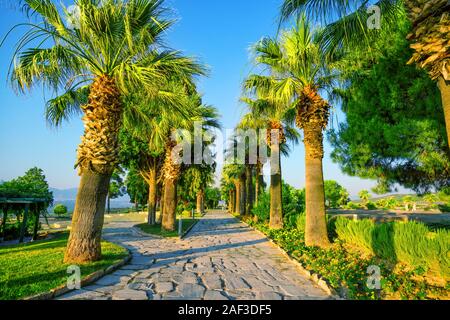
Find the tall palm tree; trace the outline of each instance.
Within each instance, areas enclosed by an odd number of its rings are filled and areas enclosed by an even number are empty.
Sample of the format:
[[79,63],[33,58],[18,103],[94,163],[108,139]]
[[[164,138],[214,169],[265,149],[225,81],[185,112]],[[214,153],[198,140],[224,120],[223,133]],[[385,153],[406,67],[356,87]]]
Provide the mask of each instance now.
[[225,166],[223,172],[224,177],[234,185],[234,207],[231,212],[239,216],[245,215],[245,209],[246,205],[245,200],[246,200],[245,189],[245,166],[241,164],[232,163]]
[[[182,79],[191,79],[193,75],[204,74],[203,68],[191,59],[180,56],[178,52],[161,49],[161,37],[174,22],[165,18],[165,9],[161,0],[75,0],[76,9],[74,15],[68,16],[68,10],[59,10],[51,0],[25,0],[26,6],[40,21],[35,23],[30,22],[17,25],[12,30],[23,27],[28,29],[18,42],[10,75],[11,81],[19,91],[23,92],[40,83],[54,92],[56,97],[47,103],[47,117],[57,124],[75,112],[82,111],[85,132],[78,150],[77,166],[81,177],[65,259],[66,263],[81,263],[98,260],[101,256],[101,237],[106,199],[110,177],[117,163],[118,155],[118,133],[121,126],[124,107],[123,98],[127,93],[146,87],[148,95],[157,95],[168,76],[176,76]],[[70,19],[72,23],[64,23]]]
[[[270,150],[270,165],[271,169],[270,190],[270,219],[269,226],[273,229],[279,229],[283,228],[282,183],[282,177],[281,156],[289,154],[290,150],[287,141],[297,144],[299,138],[298,133],[291,125],[294,119],[292,111],[284,105],[271,100],[267,98],[261,98],[261,92],[258,87],[254,87],[255,84],[253,80],[260,76],[252,75],[245,81],[244,88],[256,90],[257,99],[253,100],[250,98],[242,98],[242,101],[246,103],[252,116],[259,119],[254,123],[257,127],[265,125],[260,129],[266,129],[266,142]],[[259,150],[259,158],[262,157],[263,150]],[[272,141],[274,137],[278,141]]]
[[[391,28],[396,28],[400,15],[406,14],[412,25],[412,29],[408,37],[411,43],[411,48],[415,51],[409,63],[415,63],[429,73],[431,79],[437,82],[442,98],[442,104],[446,122],[447,139],[450,143],[450,18],[450,2],[446,0],[380,0],[374,3],[381,9],[381,27],[384,33]],[[310,17],[321,21],[326,25],[321,42],[328,52],[333,52],[339,48],[350,50],[354,47],[371,47],[372,39],[380,34],[378,30],[369,30],[367,22],[371,14],[367,12],[369,1],[359,0],[339,0],[333,1],[311,0],[284,0],[281,9],[281,22],[296,14],[306,12]]]
[[124,116],[124,126],[119,137],[120,143],[120,162],[126,169],[133,172],[132,177],[132,181],[136,181],[134,172],[136,172],[141,176],[139,181],[143,179],[147,187],[148,223],[153,226],[156,222],[156,186],[157,176],[161,166],[162,160],[162,156],[161,152],[155,151],[145,138],[145,133],[141,130],[139,126],[131,126],[127,122],[127,116]]
[[270,70],[271,75],[257,75],[249,77],[245,87],[258,89],[272,99],[296,112],[296,124],[304,133],[306,176],[306,228],[305,241],[308,246],[328,247],[329,243],[325,215],[325,200],[322,162],[324,154],[323,145],[323,131],[326,127],[328,122],[330,105],[320,95],[319,91],[328,87],[332,84],[333,76],[327,67],[324,53],[320,48],[316,37],[305,16],[301,16],[294,27],[289,30],[281,32],[279,39],[265,38],[255,45],[256,62]]
[[215,163],[211,165],[203,163],[204,164],[196,164],[187,166],[186,170],[183,172],[180,185],[182,185],[185,192],[187,198],[196,199],[196,212],[201,215],[205,209],[205,193],[207,187],[213,184],[214,180],[214,175],[216,166]]
[[[266,121],[258,114],[251,112],[249,112],[242,117],[241,120],[237,126],[237,129],[244,130],[252,130],[256,133],[257,143],[257,148],[256,150],[257,154],[256,165],[247,164],[246,172],[247,186],[246,188],[250,195],[248,198],[251,204],[247,206],[250,213],[253,205],[257,205],[259,201],[259,197],[264,183],[263,178],[263,174],[262,169],[264,164],[263,159],[260,155],[260,134],[261,130],[266,129]],[[253,190],[253,169],[255,169],[255,185]],[[247,147],[246,153],[251,152]],[[248,154],[246,158],[250,158]]]
[[176,227],[177,188],[177,182],[180,177],[182,170],[182,164],[175,161],[174,156],[176,152],[175,147],[177,146],[177,142],[172,136],[176,129],[192,130],[194,121],[198,121],[201,117],[200,112],[196,103],[197,97],[189,96],[189,92],[185,91],[185,102],[189,113],[185,116],[181,117],[174,113],[170,113],[165,116],[162,114],[159,118],[159,122],[154,122],[151,127],[155,133],[153,141],[154,147],[159,146],[163,152],[163,162],[161,170],[162,192],[161,228],[165,231],[174,231]]
[[[174,161],[173,155],[179,151],[175,150],[176,142],[171,138],[167,143],[165,159],[163,167],[164,189],[164,206],[162,224],[162,229],[166,231],[174,231],[176,227],[177,188],[177,183],[182,172],[182,164]],[[176,128],[183,129],[193,130],[195,122],[201,122],[202,124],[203,132],[213,128],[219,128],[218,115],[217,111],[214,107],[202,104],[201,97],[197,94],[191,94],[190,101],[191,110],[195,113],[192,117]]]
[[[138,169],[140,173],[147,183],[149,187],[148,198],[148,223],[152,225],[156,224],[157,186],[158,177],[163,163],[168,134],[173,127],[178,125],[182,126],[183,121],[191,119],[189,117],[194,115],[189,108],[188,99],[183,86],[175,81],[170,81],[166,86],[164,92],[155,97],[147,97],[144,92],[138,92],[128,96],[126,100],[127,105],[134,106],[124,111],[124,128],[133,138],[131,144],[134,147],[131,153],[127,152],[125,159],[128,162],[138,162],[134,164]],[[130,149],[129,143],[125,143],[125,151]],[[132,144],[137,140],[141,142]]]
[[236,190],[231,178],[226,173],[225,166],[222,171],[221,185],[221,189],[222,199],[226,199],[228,202],[228,212],[230,213],[234,213],[235,205]]

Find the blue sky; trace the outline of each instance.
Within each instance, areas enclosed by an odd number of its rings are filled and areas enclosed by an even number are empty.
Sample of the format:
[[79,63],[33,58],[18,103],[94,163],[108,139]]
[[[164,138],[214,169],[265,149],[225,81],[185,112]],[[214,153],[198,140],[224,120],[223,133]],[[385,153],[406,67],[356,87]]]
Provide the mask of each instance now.
[[[211,76],[200,81],[199,87],[204,96],[204,101],[217,107],[223,116],[221,120],[224,128],[233,128],[245,110],[238,102],[241,91],[242,80],[252,69],[249,57],[249,46],[265,35],[274,35],[277,29],[277,14],[281,0],[230,0],[226,1],[204,0],[170,0],[166,3],[173,8],[179,21],[167,35],[167,44],[188,54],[197,56],[211,68]],[[75,118],[58,129],[49,127],[45,121],[44,114],[45,93],[38,89],[25,96],[17,96],[7,83],[7,73],[14,44],[20,34],[16,33],[0,48],[0,144],[0,180],[8,180],[23,174],[27,169],[36,166],[43,169],[51,186],[57,188],[72,188],[78,185],[79,178],[74,167],[76,152],[83,130],[81,119]],[[329,160],[330,148],[326,143],[326,157],[324,161],[324,169],[325,179],[333,179],[338,181],[354,195],[361,189],[368,189],[374,186],[374,182],[346,176],[342,174],[338,166]],[[296,187],[304,187],[304,154],[302,144],[296,146],[289,159],[283,159],[284,180]],[[25,21],[20,12],[2,7],[0,23],[0,33],[2,37],[14,24]],[[338,113],[341,121],[343,116]]]

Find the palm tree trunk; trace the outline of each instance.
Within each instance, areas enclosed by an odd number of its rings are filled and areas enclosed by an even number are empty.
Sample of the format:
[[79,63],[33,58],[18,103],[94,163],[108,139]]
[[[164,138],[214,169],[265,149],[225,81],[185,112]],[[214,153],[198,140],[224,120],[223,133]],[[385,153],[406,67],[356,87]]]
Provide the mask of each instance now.
[[258,205],[260,192],[262,190],[260,190],[263,184],[262,179],[263,179],[262,172],[261,163],[258,161],[256,168],[256,172],[255,189],[255,206]]
[[274,159],[278,159],[277,163],[271,162],[271,170],[270,193],[270,221],[269,225],[271,229],[283,229],[283,220],[282,197],[282,187],[281,164],[281,155],[279,145],[272,144],[271,147],[272,156]]
[[162,220],[162,230],[167,231],[176,231],[176,217],[177,195],[176,191],[177,187],[174,180],[166,180],[164,184],[164,210]]
[[326,222],[324,184],[322,163],[323,155],[323,141],[322,126],[318,123],[312,123],[304,126],[304,139],[306,158],[305,165],[306,163],[306,219],[305,242],[307,246],[329,247],[330,243],[328,238]]
[[236,180],[235,184],[236,188],[235,205],[234,213],[237,215],[241,215],[241,204],[242,200],[241,196],[242,196],[240,180]]
[[101,257],[101,240],[102,228],[104,220],[104,211],[106,198],[109,188],[110,179],[111,175],[103,175],[87,170],[82,174],[81,178],[72,220],[72,227],[65,256],[65,263],[83,263],[91,261],[98,261]]
[[236,206],[237,200],[237,192],[236,187],[233,191],[233,195],[232,210],[231,212],[234,213],[236,212],[236,208],[237,204]]
[[202,202],[203,200],[202,191],[200,191],[197,193],[196,204],[196,211],[198,214],[202,214]]
[[240,215],[246,216],[246,187],[245,174],[242,174],[240,178],[240,201],[240,205],[239,203],[240,209]]
[[164,215],[164,187],[160,185],[158,186],[159,190],[160,196],[159,194],[160,202],[160,211],[159,218],[157,222],[159,224],[163,223],[162,222],[162,219]]
[[156,213],[157,191],[157,179],[156,164],[152,164],[151,169],[150,167],[148,178],[149,178],[148,182],[149,186],[148,207],[148,224],[153,225],[157,224],[156,223]]
[[203,190],[201,198],[201,213],[202,215],[205,211],[206,213],[205,204],[206,199],[205,201],[205,199],[206,195],[205,197],[205,193]]
[[109,214],[111,213],[110,202],[110,197],[108,192],[107,199],[107,213]]
[[173,149],[176,145],[172,142],[167,145],[165,160],[163,169],[164,177],[164,208],[162,222],[162,230],[167,231],[176,231],[176,220],[177,196],[177,181],[179,177],[180,173],[181,167],[173,161],[172,154]]
[[251,215],[253,208],[253,173],[252,166],[250,165],[246,165],[245,173],[246,185],[246,213],[247,215]]
[[442,105],[444,112],[446,127],[447,136],[449,145],[450,145],[450,81],[446,81],[441,75],[438,80],[438,86],[440,90],[442,98]]
[[121,95],[113,79],[107,76],[101,76],[95,79],[90,89],[88,104],[82,107],[84,114],[83,120],[85,127],[85,132],[78,150],[77,164],[81,177],[72,222],[72,226],[64,259],[65,263],[75,264],[95,261],[101,259],[101,237],[104,218],[106,199],[109,189],[110,178],[118,160],[118,153],[119,149],[118,136],[121,125],[122,112]]

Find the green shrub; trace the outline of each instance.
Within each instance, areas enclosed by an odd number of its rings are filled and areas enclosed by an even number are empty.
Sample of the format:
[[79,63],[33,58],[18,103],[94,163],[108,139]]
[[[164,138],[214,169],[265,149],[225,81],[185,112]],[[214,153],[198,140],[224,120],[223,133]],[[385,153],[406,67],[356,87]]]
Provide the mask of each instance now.
[[[23,214],[21,217],[21,221],[16,221],[12,223],[6,223],[5,228],[3,235],[3,239],[6,241],[15,240],[19,238],[21,229],[22,228],[22,224]],[[27,224],[24,235],[26,237],[30,236],[33,234],[34,226],[34,220],[35,222],[34,215],[29,214],[27,221]],[[37,230],[40,230],[41,226],[40,222]]]
[[66,206],[62,204],[57,204],[54,208],[54,210],[53,210],[56,215],[64,215],[68,213],[68,210]]
[[[282,198],[283,214],[284,223],[285,227],[290,228],[295,228],[296,226],[298,216],[304,212],[305,208],[305,194],[304,190],[298,190],[283,182]],[[270,218],[270,195],[268,192],[264,192],[259,196],[258,205],[254,207],[252,213],[258,217],[258,221],[264,222],[268,222]]]
[[394,198],[392,197],[388,197],[390,198],[385,198],[381,199],[376,202],[376,206],[379,208],[388,209],[394,209],[399,205],[398,201]]
[[369,200],[366,204],[367,211],[368,210],[374,210],[378,209],[377,206],[374,202],[370,201]]
[[[347,250],[341,245],[341,241],[337,241],[336,245],[332,249],[326,250],[315,247],[307,247],[304,242],[304,232],[294,229],[271,230],[267,224],[253,223],[252,221],[252,225],[260,230],[273,240],[309,270],[313,271],[320,274],[329,281],[332,287],[338,290],[339,286],[342,284],[348,288],[348,299],[377,299],[392,298],[393,293],[395,299],[401,298],[402,299],[423,299],[427,298],[436,299],[436,297],[447,297],[447,292],[445,288],[428,285],[419,279],[415,278],[417,272],[401,270],[397,273],[392,272],[392,268],[388,266],[377,258],[373,257],[361,257],[361,253]],[[369,266],[378,265],[381,269],[382,283],[381,297],[378,292],[367,287],[367,271]],[[331,222],[336,219],[330,219]]]
[[339,217],[336,221],[335,225],[337,237],[344,242],[357,247],[367,253],[371,254],[373,253],[372,246],[372,236],[375,225],[373,221],[367,219],[358,221],[353,221],[343,217]]
[[361,206],[358,204],[354,202],[350,202],[346,205],[346,209],[353,210],[361,209]]
[[297,216],[296,224],[296,227],[298,231],[305,232],[306,224],[306,215],[307,214],[303,213]]
[[445,279],[450,276],[450,263],[449,259],[450,239],[450,231],[442,229],[432,233],[424,224],[417,222],[395,222],[376,224],[370,220],[353,221],[342,217],[337,219],[336,224],[336,233],[338,238],[351,246],[356,247],[363,251],[394,263],[401,262],[415,269],[419,268],[441,276]]
[[258,205],[255,206],[252,211],[254,215],[258,218],[258,221],[263,222],[261,223],[268,222],[270,218],[270,196],[268,192],[264,192],[259,195],[258,201]]
[[450,205],[448,204],[440,204],[439,203],[438,208],[440,211],[440,212],[445,213],[450,213]]
[[305,210],[305,193],[304,189],[298,190],[283,182],[282,200],[283,206],[283,213],[284,223],[285,227],[290,228],[295,228],[297,223],[297,219],[299,215],[303,214]]

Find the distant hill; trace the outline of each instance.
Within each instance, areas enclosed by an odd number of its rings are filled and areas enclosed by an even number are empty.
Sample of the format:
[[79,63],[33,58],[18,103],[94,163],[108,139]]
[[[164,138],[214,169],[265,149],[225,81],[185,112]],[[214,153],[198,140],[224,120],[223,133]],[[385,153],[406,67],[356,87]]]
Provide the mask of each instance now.
[[62,189],[50,188],[50,192],[51,190],[53,192],[53,196],[55,201],[60,201],[75,200],[76,198],[77,192],[77,188],[66,189]]
[[[55,201],[59,201],[76,200],[77,192],[77,188],[64,189],[50,188],[50,192],[51,190],[53,192],[53,196]],[[129,196],[126,194],[125,196],[112,200],[113,201],[119,201],[121,202],[130,200]]]
[[[77,188],[66,189],[62,189],[50,188],[53,193],[54,199],[54,206],[58,204],[62,204],[67,207],[69,212],[73,212],[74,207],[77,193]],[[130,203],[130,199],[128,195],[126,195],[120,198],[111,200],[111,209],[117,209],[128,208],[134,205]],[[53,212],[53,207],[49,208],[49,212]]]

